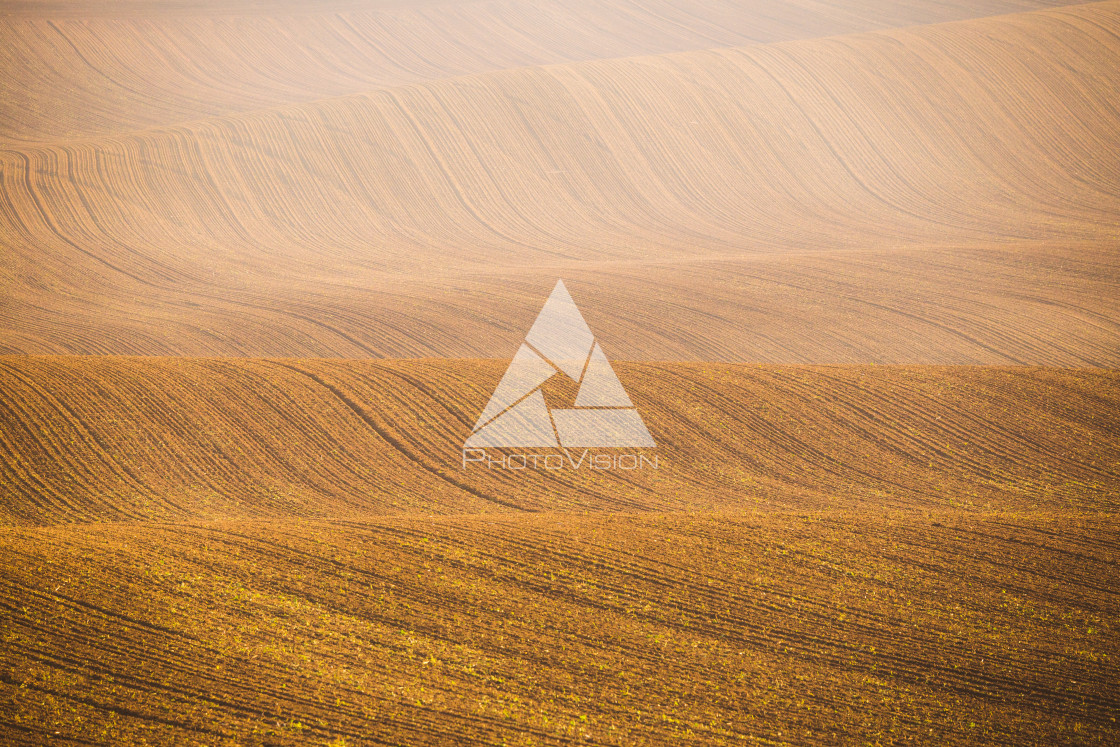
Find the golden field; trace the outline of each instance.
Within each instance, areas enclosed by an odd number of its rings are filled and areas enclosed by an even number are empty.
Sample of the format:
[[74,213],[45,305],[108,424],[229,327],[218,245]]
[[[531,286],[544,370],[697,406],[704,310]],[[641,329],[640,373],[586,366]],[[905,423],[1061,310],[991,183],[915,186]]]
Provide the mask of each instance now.
[[748,512],[729,514],[555,514],[479,517],[402,517],[395,520],[82,525],[5,531],[0,537],[5,634],[4,734],[9,743],[40,743],[55,735],[73,743],[320,744],[574,743],[647,744],[987,743],[1012,745],[1112,743],[1116,735],[1117,579],[1115,520],[1031,514],[921,517],[878,512]]
[[[657,443],[657,470],[513,470],[462,463],[462,445],[502,373],[504,362],[436,359],[395,361],[0,356],[0,381],[6,394],[0,440],[5,462],[3,523],[20,526],[77,522],[362,517],[393,514],[519,513],[549,511],[668,511],[843,508],[994,511],[1116,511],[1120,494],[1120,445],[1114,415],[1120,408],[1120,374],[1098,369],[893,366],[817,367],[691,363],[621,363],[616,366]],[[579,460],[582,450],[573,448],[566,459]]]
[[[0,742],[13,745],[718,744],[1117,744],[1120,527],[1120,0],[1086,3],[1021,0],[571,0],[10,0],[0,11]],[[463,462],[462,446],[556,280],[562,277],[656,442],[656,469],[501,469]],[[554,379],[541,389],[549,407],[571,407],[576,384]]]

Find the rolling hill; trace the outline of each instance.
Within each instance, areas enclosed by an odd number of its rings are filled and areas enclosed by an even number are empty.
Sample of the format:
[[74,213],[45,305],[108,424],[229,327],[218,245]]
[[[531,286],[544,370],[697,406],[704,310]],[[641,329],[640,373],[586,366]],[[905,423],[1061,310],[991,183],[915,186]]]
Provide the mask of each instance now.
[[[558,276],[596,280],[604,315],[614,317],[622,358],[829,363],[1117,365],[1115,244],[1118,222],[1116,71],[1120,3],[1102,2],[1035,12],[847,36],[511,69],[424,82],[55,144],[9,145],[0,155],[5,299],[0,311],[0,351],[28,353],[387,357],[500,357],[508,355],[518,328]],[[636,298],[649,310],[640,327],[613,310],[632,307]]]
[[509,68],[790,40],[930,23],[1063,5],[1053,0],[983,0],[979,2],[924,2],[768,0],[744,5],[726,0],[677,2],[518,0],[314,0],[310,2],[235,0],[11,0],[0,7],[0,144],[42,142],[128,131],[438,79]]
[[1114,414],[1120,406],[1120,379],[1115,371],[972,367],[786,367],[713,364],[617,363],[621,378],[657,442],[658,469],[600,471],[585,469],[510,471],[462,464],[462,445],[504,369],[504,362],[440,360],[393,361],[287,360],[13,356],[0,358],[4,413],[0,426],[4,471],[1,517],[6,524],[261,518],[563,511],[729,511],[758,508],[820,508],[1115,511],[1120,493],[1120,442]]
[[[1117,745],[1120,533],[1120,2],[888,0],[10,0],[0,5],[0,742],[6,745],[822,744]],[[461,446],[556,279],[563,277],[657,443],[643,469],[587,469],[583,451],[565,454],[559,470],[465,463]],[[542,387],[547,403],[564,408],[575,395],[573,383]]]

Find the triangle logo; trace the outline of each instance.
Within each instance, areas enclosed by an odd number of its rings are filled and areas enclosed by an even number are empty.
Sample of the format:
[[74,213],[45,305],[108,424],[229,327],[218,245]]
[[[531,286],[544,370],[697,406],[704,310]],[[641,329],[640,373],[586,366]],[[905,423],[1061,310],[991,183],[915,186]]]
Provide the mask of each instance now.
[[[652,447],[656,444],[561,279],[556,285],[477,421],[463,447]],[[540,387],[557,374],[565,376],[580,384],[573,409],[548,408]]]

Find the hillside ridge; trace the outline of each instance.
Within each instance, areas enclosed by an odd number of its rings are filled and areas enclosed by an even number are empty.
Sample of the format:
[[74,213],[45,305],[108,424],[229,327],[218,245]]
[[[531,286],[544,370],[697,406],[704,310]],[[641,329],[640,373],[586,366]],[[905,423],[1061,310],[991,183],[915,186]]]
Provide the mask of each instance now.
[[465,463],[462,446],[505,366],[505,361],[435,359],[398,361],[0,356],[2,487],[0,523],[11,525],[101,521],[169,521],[289,518],[358,518],[394,514],[456,514],[561,511],[733,511],[757,508],[1003,511],[1114,511],[1120,494],[1120,438],[1112,415],[1120,401],[1120,374],[1116,370],[969,367],[761,366],[696,363],[613,363],[658,446],[645,452],[657,469],[574,469],[580,449],[557,469],[509,469],[501,461],[508,450],[491,451],[496,462]]

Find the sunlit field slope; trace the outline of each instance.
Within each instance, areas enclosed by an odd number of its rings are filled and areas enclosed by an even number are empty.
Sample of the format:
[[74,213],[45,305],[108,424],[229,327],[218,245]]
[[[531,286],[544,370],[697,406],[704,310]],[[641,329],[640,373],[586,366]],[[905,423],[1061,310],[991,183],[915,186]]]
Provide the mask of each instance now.
[[0,143],[43,141],[119,132],[453,76],[524,66],[800,39],[1013,12],[1069,4],[1052,0],[996,0],[898,3],[885,0],[805,0],[644,2],[639,0],[507,0],[484,2],[465,0],[281,0],[273,2],[254,0],[7,0],[0,9]]
[[735,516],[621,515],[408,519],[339,523],[314,522],[80,526],[0,530],[0,606],[6,622],[0,644],[0,733],[5,743],[218,744],[806,744],[1116,744],[1115,662],[1120,653],[1120,547],[1110,521],[1036,516],[945,518],[826,512],[809,515],[774,513]]
[[[339,96],[279,104],[162,126],[165,112],[104,126],[114,131],[56,142],[11,142],[0,154],[0,250],[3,254],[0,351],[24,353],[389,357],[505,357],[557,277],[572,278],[574,293],[591,293],[608,332],[624,342],[615,355],[636,360],[696,359],[763,362],[1120,365],[1116,249],[1120,227],[1119,2],[1103,2],[897,30],[501,70],[376,88]],[[60,49],[69,25],[53,20],[44,27]],[[103,21],[80,19],[72,35],[93,33]],[[277,58],[316,77],[315,67],[282,55]],[[435,13],[420,5],[391,13]]]
[[[461,448],[505,366],[500,361],[371,361],[37,357],[0,357],[0,461],[4,469],[0,515],[8,525],[96,521],[362,516],[418,512],[435,514],[558,511],[737,510],[754,507],[967,510],[1115,510],[1120,492],[1120,378],[1115,371],[1020,368],[854,367],[789,367],[700,364],[617,364],[618,372],[657,443],[658,469],[600,471],[579,469],[513,471],[462,463]],[[549,389],[554,406],[571,406]]]
[[[1120,417],[1120,2],[1016,0],[12,0],[0,3],[0,744],[220,745],[879,744],[1120,745]],[[596,450],[555,451],[535,469],[464,460],[463,443],[557,279],[563,278],[657,444],[638,469],[590,469]],[[542,390],[549,406],[571,407],[575,388],[549,381]]]

